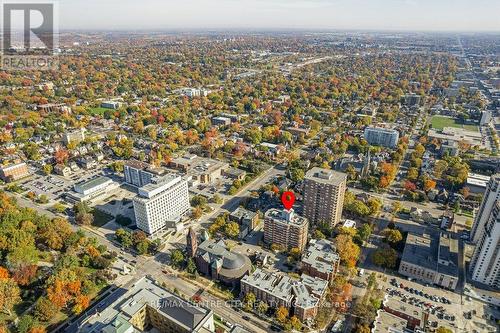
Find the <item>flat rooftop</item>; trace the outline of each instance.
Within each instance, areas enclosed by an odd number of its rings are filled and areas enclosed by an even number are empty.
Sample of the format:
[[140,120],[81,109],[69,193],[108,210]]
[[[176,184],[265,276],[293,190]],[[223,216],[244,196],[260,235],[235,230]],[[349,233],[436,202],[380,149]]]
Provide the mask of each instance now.
[[118,294],[115,298],[113,293],[102,302],[104,302],[111,297],[110,304],[106,304],[91,316],[84,318],[79,328],[81,333],[97,333],[102,331],[107,326],[116,322],[117,317],[123,326],[124,321],[129,321],[135,314],[146,306],[153,308],[162,316],[171,321],[190,331],[197,332],[206,320],[213,314],[211,310],[192,304],[171,293],[147,277],[138,280],[124,295],[123,290],[119,289],[114,293]]
[[82,192],[90,190],[98,186],[102,185],[112,180],[109,177],[99,176],[98,177],[91,179],[87,181],[81,182],[74,185],[75,189],[75,191]]
[[186,171],[188,175],[196,175],[201,174],[210,173],[218,169],[228,167],[228,163],[221,161],[213,159],[201,157],[193,154],[187,154],[181,157],[173,159],[171,162],[174,166],[182,166]]
[[365,131],[373,131],[385,133],[389,134],[393,134],[400,133],[396,130],[382,127],[373,127],[369,126],[365,128]]
[[156,167],[147,163],[137,160],[129,160],[124,163],[124,166],[130,167],[131,168],[145,171],[158,175],[162,175],[166,173],[167,172],[164,168]]
[[410,263],[414,265],[437,271],[437,272],[451,276],[456,277],[458,276],[458,241],[454,239],[448,234],[443,233],[418,235],[409,233],[405,245],[402,257],[402,261]]
[[308,224],[308,220],[304,217],[297,214],[296,215],[292,208],[290,211],[272,208],[265,212],[265,219],[271,219],[275,221],[280,223],[294,225],[299,227]]
[[293,296],[291,292],[292,287],[291,280],[288,276],[278,274],[264,271],[259,268],[257,268],[252,274],[244,276],[242,280],[246,283],[258,289],[265,291],[270,294],[277,298],[281,299],[286,302],[291,302]]
[[183,180],[181,176],[174,174],[170,173],[160,177],[156,177],[151,180],[151,183],[145,185],[139,189],[139,196],[134,199],[140,200],[143,199],[150,199],[163,192],[174,186]]
[[335,247],[331,242],[325,239],[321,240],[314,240],[314,239],[309,242],[309,245],[304,253],[302,257],[302,262],[306,263],[310,265],[320,272],[331,274],[334,270],[335,265],[340,259]]
[[347,174],[339,172],[332,170],[315,167],[306,172],[305,179],[312,180],[321,183],[335,185],[339,185],[347,180]]
[[394,315],[383,310],[377,310],[377,316],[373,324],[374,328],[370,331],[373,333],[404,333],[408,323],[407,320],[398,317]]

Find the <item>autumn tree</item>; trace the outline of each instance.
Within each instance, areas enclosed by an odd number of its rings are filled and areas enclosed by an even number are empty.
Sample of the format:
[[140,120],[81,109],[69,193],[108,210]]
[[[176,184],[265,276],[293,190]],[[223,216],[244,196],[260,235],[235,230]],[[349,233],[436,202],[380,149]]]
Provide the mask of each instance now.
[[437,328],[436,333],[452,333],[454,332],[450,329],[443,326],[441,326]]
[[256,297],[254,293],[250,292],[249,292],[247,293],[246,293],[243,299],[243,303],[245,308],[247,311],[253,308],[256,301]]
[[47,296],[50,301],[59,309],[61,309],[65,307],[70,299],[70,295],[63,281],[56,279],[56,280],[52,285],[47,288]]
[[20,302],[21,302],[20,291],[19,287],[13,279],[8,278],[6,279],[0,279],[0,310],[10,316],[14,306]]
[[7,279],[10,277],[9,271],[5,268],[0,266],[0,280]]
[[342,262],[347,265],[347,267],[351,268],[355,267],[356,262],[359,258],[360,252],[360,247],[353,242],[352,236],[344,234],[339,234],[335,239],[336,247]]
[[400,242],[403,238],[403,237],[400,231],[396,229],[391,229],[387,228],[382,231],[382,234],[388,242],[394,244]]
[[36,275],[38,269],[38,265],[22,265],[15,270],[12,277],[17,283],[18,285],[22,286],[26,286],[30,284],[34,279]]
[[240,228],[237,222],[230,222],[226,224],[224,228],[224,231],[228,238],[233,238],[233,239],[238,237],[240,233]]
[[40,297],[36,303],[34,309],[34,313],[37,318],[42,321],[48,321],[54,317],[58,310],[57,308],[48,298],[44,297]]
[[57,164],[65,164],[67,161],[69,157],[69,154],[67,150],[62,148],[61,148],[55,151],[54,158]]
[[78,295],[75,299],[74,305],[72,309],[72,312],[75,314],[79,314],[84,310],[90,305],[90,297],[85,295]]
[[275,313],[276,320],[280,323],[285,323],[288,317],[289,313],[288,309],[282,306],[279,306]]
[[432,190],[436,187],[436,183],[435,181],[431,179],[426,179],[423,184],[423,188],[425,192],[428,192]]

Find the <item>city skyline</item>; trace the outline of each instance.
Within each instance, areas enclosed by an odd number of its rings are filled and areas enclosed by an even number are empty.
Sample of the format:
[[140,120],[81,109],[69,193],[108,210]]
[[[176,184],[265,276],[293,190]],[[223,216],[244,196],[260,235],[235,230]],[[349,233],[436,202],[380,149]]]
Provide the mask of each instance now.
[[289,1],[279,0],[264,1],[220,0],[189,0],[181,2],[150,0],[139,2],[127,0],[123,1],[111,0],[104,2],[93,0],[84,2],[72,0],[60,3],[60,29],[65,30],[198,30],[202,29],[217,30],[230,30],[234,29],[251,30],[387,30],[400,31],[500,31],[500,22],[496,14],[500,11],[500,3],[492,0],[482,0],[473,2],[464,0],[455,1],[443,0],[435,2],[427,0],[420,1],[412,0],[382,0],[378,1],[362,0],[349,1],[345,0],[293,0]]

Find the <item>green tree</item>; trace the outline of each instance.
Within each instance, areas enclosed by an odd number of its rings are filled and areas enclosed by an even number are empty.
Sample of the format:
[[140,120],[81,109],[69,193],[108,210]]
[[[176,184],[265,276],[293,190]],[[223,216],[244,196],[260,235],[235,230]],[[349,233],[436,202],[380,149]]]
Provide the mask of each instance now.
[[20,333],[28,333],[34,327],[38,325],[38,323],[37,319],[32,316],[28,315],[24,315],[19,318],[19,321],[17,325],[17,331]]
[[58,311],[54,304],[48,299],[45,297],[40,297],[36,303],[34,309],[34,313],[37,319],[47,322],[48,321],[54,317]]
[[314,230],[313,234],[313,238],[316,239],[325,239],[326,237],[321,230],[317,229],[315,230]]
[[305,174],[304,170],[297,168],[292,168],[290,171],[290,179],[295,182],[297,182],[303,180],[305,176]]
[[251,310],[254,306],[255,301],[256,303],[256,297],[254,293],[250,292],[246,293],[243,299],[243,303],[246,310]]
[[136,248],[139,254],[143,255],[148,254],[150,245],[150,241],[146,239],[137,243]]
[[372,256],[372,260],[375,265],[392,269],[396,267],[396,264],[398,257],[397,251],[391,248],[380,248],[373,252]]
[[58,202],[54,204],[52,208],[54,208],[52,209],[58,213],[63,213],[65,211],[66,207],[67,206],[65,206],[59,202]]
[[51,174],[53,170],[53,166],[50,164],[46,164],[43,166],[43,170],[46,175],[50,175]]
[[452,330],[442,326],[440,326],[436,331],[436,333],[453,333],[453,331]]
[[441,178],[443,174],[448,168],[448,164],[447,162],[443,160],[440,160],[436,162],[434,166],[434,176],[439,179]]
[[400,242],[403,238],[403,237],[400,231],[396,229],[387,229],[389,228],[382,230],[382,235],[385,237],[388,242],[394,244]]
[[172,266],[176,268],[180,268],[182,265],[184,261],[184,255],[181,250],[176,249],[171,252],[171,260]]
[[130,248],[133,244],[133,238],[131,233],[122,228],[119,228],[115,233],[115,235],[120,243],[121,243],[123,247],[128,248]]
[[371,273],[368,277],[367,280],[368,288],[371,289],[375,287],[377,282],[376,278],[376,274],[375,273]]
[[268,311],[269,307],[268,304],[262,301],[260,301],[257,305],[257,310],[259,313],[263,315],[264,314]]
[[367,241],[372,233],[372,227],[367,223],[363,223],[362,226],[357,229],[357,237],[362,241]]
[[237,222],[230,222],[226,224],[224,228],[224,231],[228,238],[233,238],[233,239],[238,237],[240,233],[240,228]]
[[197,272],[197,268],[195,263],[193,259],[194,258],[189,258],[187,262],[186,271],[190,274],[195,274]]

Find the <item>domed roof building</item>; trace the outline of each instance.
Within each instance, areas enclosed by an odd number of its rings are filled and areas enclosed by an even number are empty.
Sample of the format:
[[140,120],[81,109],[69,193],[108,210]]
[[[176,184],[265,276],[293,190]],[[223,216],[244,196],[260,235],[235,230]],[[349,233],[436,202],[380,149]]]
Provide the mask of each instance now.
[[[246,255],[228,250],[223,240],[216,241],[209,239],[202,239],[202,243],[195,246],[196,250],[193,256],[199,273],[209,276],[213,279],[218,280],[226,284],[235,286],[239,284],[239,280],[251,271],[251,261]],[[193,241],[193,236],[191,232],[189,236],[191,244]],[[188,250],[193,249],[193,247],[188,247]]]

